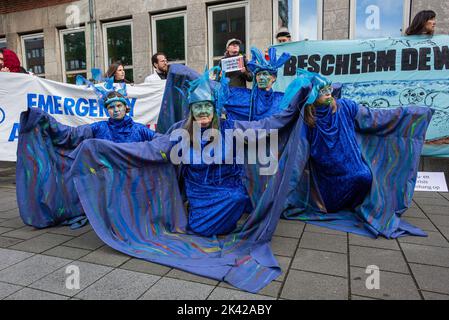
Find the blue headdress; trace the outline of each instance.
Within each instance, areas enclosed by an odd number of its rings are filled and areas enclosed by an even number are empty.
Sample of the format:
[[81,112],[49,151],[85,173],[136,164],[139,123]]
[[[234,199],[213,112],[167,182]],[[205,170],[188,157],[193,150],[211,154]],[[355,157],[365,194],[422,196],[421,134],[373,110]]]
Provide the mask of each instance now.
[[263,53],[256,47],[251,48],[252,57],[251,61],[247,65],[248,69],[255,75],[261,71],[268,71],[272,74],[277,76],[278,69],[280,68],[290,59],[291,55],[284,52],[278,59],[276,53],[276,48],[273,47],[268,50],[269,61],[267,61]]
[[229,95],[229,81],[226,77],[222,77],[219,83],[210,80],[210,73],[218,73],[222,70],[217,66],[209,70],[206,68],[204,72],[201,76],[196,79],[191,81],[187,81],[187,87],[182,90],[181,91],[184,97],[189,106],[196,102],[205,101],[209,101],[213,103],[215,107],[215,112],[219,118],[220,117],[224,106]]
[[[103,83],[95,84],[80,75],[76,76],[76,85],[86,85],[92,88],[98,97],[99,105],[106,108],[111,104],[115,102],[122,102],[126,106],[128,106],[128,102],[124,97],[127,97],[127,89],[125,83],[117,85],[114,84],[114,77],[106,78],[101,78],[101,72],[97,69],[92,69],[92,73],[95,81]],[[116,92],[122,95],[123,97],[119,97],[107,98],[110,93]]]
[[314,103],[319,97],[319,91],[325,87],[327,86],[331,86],[332,82],[323,76],[319,74],[310,72],[306,70],[302,69],[298,69],[297,71],[297,75],[299,78],[303,78],[309,81],[312,86],[312,89],[306,102],[306,106]]

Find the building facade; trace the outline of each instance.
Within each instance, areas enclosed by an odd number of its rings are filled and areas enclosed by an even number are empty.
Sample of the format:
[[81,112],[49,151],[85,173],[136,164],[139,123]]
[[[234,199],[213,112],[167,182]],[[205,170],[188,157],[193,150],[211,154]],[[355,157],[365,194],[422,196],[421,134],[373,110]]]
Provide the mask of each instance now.
[[295,40],[350,39],[400,35],[410,22],[411,18],[420,10],[431,9],[437,12],[437,33],[449,34],[449,3],[444,0],[258,0],[232,1],[196,0],[85,0],[78,1],[48,0],[37,3],[29,0],[4,0],[0,6],[0,47],[7,47],[17,52],[25,68],[40,76],[56,81],[73,82],[77,74],[90,76],[89,71],[94,67],[106,70],[109,64],[119,59],[124,63],[128,79],[140,84],[152,70],[150,59],[152,54],[158,51],[166,52],[170,60],[184,63],[197,70],[203,70],[206,64],[211,65],[223,55],[225,43],[229,38],[240,38],[243,42],[242,50],[248,53],[251,46],[265,48],[274,42],[274,34],[279,27],[285,26],[290,29]]

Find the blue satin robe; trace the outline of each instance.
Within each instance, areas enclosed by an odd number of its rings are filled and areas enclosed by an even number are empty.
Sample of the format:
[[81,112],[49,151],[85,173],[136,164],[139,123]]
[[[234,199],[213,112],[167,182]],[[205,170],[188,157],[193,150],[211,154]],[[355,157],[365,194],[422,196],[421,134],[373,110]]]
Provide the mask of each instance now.
[[127,115],[121,120],[117,120],[110,118],[106,121],[102,121],[91,124],[90,126],[92,130],[93,138],[107,140],[119,143],[137,142],[150,141],[154,138],[155,132],[148,128],[144,125],[139,123],[134,122],[132,118]]
[[325,205],[328,212],[337,212],[343,209],[353,209],[362,202],[370,190],[372,182],[372,173],[362,157],[361,151],[356,139],[355,128],[355,118],[358,112],[358,105],[353,101],[341,98],[337,103],[338,109],[334,114],[329,106],[317,106],[316,111],[316,126],[312,128],[308,127],[308,139],[311,146],[310,154],[319,189]]

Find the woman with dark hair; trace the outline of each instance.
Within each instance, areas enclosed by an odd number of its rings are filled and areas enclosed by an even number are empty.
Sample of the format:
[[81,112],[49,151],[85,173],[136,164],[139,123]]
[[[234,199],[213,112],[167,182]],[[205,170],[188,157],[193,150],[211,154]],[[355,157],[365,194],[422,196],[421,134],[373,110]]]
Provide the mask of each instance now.
[[433,35],[435,31],[436,21],[436,13],[431,10],[423,10],[416,14],[411,24],[407,29],[405,33],[407,36],[416,35]]
[[114,77],[114,83],[125,83],[130,84],[132,83],[125,78],[126,74],[123,64],[119,61],[113,63],[109,66],[108,70],[105,74],[106,78]]

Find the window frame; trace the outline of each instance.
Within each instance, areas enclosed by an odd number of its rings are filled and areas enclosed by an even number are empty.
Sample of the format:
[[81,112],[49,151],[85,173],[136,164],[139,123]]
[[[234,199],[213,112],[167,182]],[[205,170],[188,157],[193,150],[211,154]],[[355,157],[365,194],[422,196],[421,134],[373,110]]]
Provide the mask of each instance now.
[[[349,35],[349,39],[353,40],[357,40],[356,36],[355,38],[356,32],[356,27],[357,5],[356,0],[350,0],[350,12]],[[406,28],[409,26],[411,19],[410,14],[411,16],[411,0],[402,0],[403,2],[403,12],[402,31],[402,35],[406,34],[405,33]]]
[[[22,51],[22,67],[28,72],[29,72],[27,62],[26,52],[25,41],[28,40],[32,39],[41,38],[44,42],[44,69],[45,67],[45,41],[44,34],[45,33],[41,32],[39,33],[29,34],[20,36],[20,39]],[[44,73],[34,74],[36,76],[45,78],[45,71]]]
[[250,1],[239,1],[238,2],[228,3],[216,5],[212,5],[208,6],[207,11],[207,40],[208,48],[207,52],[208,56],[207,58],[208,64],[211,68],[214,64],[214,60],[222,57],[223,56],[217,57],[213,56],[213,13],[217,11],[221,11],[231,9],[240,8],[245,7],[245,39],[239,39],[244,41],[245,45],[246,52],[244,54],[248,57],[250,50]]
[[[182,10],[184,11],[179,11],[167,13],[151,15],[151,36],[152,46],[151,44],[152,52],[152,56],[159,51],[157,47],[157,38],[156,25],[157,21],[169,19],[174,18],[183,17],[184,21],[184,52],[185,60],[178,60],[169,62],[169,64],[177,63],[182,64],[187,64],[188,58],[188,52],[187,48],[188,44],[187,21],[187,10]],[[154,68],[150,60],[151,69],[154,71]]]
[[7,47],[7,41],[6,37],[1,37],[0,40],[0,45],[2,42],[5,46],[6,49]]
[[[133,35],[133,24],[132,19],[126,19],[128,20],[123,20],[111,22],[108,22],[102,23],[103,46],[103,52],[105,72],[106,73],[109,67],[109,62],[108,64],[109,58],[108,52],[107,37],[107,29],[113,27],[128,26],[128,24],[131,28],[131,52],[133,63],[132,65],[125,65],[123,66],[125,70],[133,70],[134,61],[133,40],[134,40]],[[133,71],[133,76],[135,76],[134,73]]]
[[[88,76],[87,65],[87,41],[86,36],[87,38],[85,27],[80,27],[76,28],[59,30],[60,47],[62,71],[63,77],[63,82],[66,83],[67,81],[67,75],[70,75],[84,73]],[[65,48],[64,43],[64,35],[67,34],[71,33],[75,33],[78,32],[84,32],[85,42],[86,51],[85,55],[86,59],[86,69],[82,69],[74,71],[67,71],[66,68],[66,64],[64,48]]]
[[[315,0],[317,3],[317,40],[323,40],[323,32],[324,0]],[[293,17],[297,17],[296,25],[292,23],[295,27],[291,30],[289,30],[292,36],[292,41],[305,41],[299,39],[299,29],[300,21],[299,21],[301,6],[299,5],[295,5],[292,10],[295,10],[295,14],[292,14]],[[278,0],[273,0],[272,4],[273,6],[273,43],[276,44],[276,33],[278,29],[279,17],[279,13]],[[301,0],[297,0],[297,4],[299,4]]]

